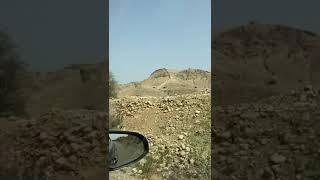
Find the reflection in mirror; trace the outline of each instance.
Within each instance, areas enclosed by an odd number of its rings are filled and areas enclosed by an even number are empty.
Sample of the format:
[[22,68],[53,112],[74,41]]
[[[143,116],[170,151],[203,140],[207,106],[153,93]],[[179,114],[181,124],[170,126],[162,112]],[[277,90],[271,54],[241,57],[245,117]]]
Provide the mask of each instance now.
[[109,133],[109,148],[110,158],[109,165],[110,169],[115,169],[131,163],[134,162],[144,156],[147,151],[146,144],[147,143],[146,139],[142,136],[141,137],[133,134],[115,133]]

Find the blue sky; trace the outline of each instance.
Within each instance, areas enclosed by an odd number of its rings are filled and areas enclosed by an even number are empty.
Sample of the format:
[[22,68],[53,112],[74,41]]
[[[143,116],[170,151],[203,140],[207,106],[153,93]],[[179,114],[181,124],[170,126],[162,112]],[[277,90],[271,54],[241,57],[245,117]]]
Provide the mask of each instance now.
[[116,78],[121,83],[126,83],[145,79],[155,70],[161,68],[177,69],[198,68],[206,70],[210,70],[211,64],[211,43],[211,8],[210,0],[115,0],[109,0],[109,66]]

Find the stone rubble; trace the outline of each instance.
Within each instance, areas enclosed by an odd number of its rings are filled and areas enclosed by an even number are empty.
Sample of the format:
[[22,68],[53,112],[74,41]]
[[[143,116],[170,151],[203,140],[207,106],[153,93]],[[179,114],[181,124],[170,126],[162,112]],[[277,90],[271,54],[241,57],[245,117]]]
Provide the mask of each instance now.
[[[211,167],[210,154],[210,126],[211,122],[210,94],[205,92],[200,94],[177,95],[158,98],[150,97],[131,97],[114,99],[110,104],[113,109],[117,110],[117,113],[122,115],[124,119],[129,118],[131,122],[136,118],[130,114],[138,115],[140,113],[152,110],[162,119],[166,122],[160,134],[155,134],[155,129],[160,127],[152,127],[148,129],[144,128],[136,129],[146,136],[150,144],[150,153],[138,163],[131,166],[124,170],[127,174],[147,179],[154,175],[160,176],[160,179],[210,179],[210,171]],[[209,142],[205,141],[206,143],[200,142],[196,147],[192,141],[194,137],[201,138],[206,137]],[[200,146],[207,150],[199,150]]]
[[17,134],[11,134],[10,138],[14,139],[15,143],[13,150],[10,155],[16,159],[12,162],[16,162],[20,167],[21,175],[24,176],[28,175],[35,178],[39,175],[34,172],[40,172],[45,174],[47,178],[60,174],[72,174],[75,176],[79,175],[81,169],[94,166],[106,166],[106,145],[105,128],[107,115],[104,113],[86,110],[69,111],[53,110],[33,121],[30,120],[20,126]]
[[212,167],[212,171],[213,179],[291,179],[320,179],[320,156],[319,152],[320,146],[320,106],[319,108],[320,94],[309,86],[302,90],[296,90],[284,95],[267,98],[258,102],[225,106],[215,106],[213,110],[213,121],[214,127],[213,140],[214,146],[212,153],[214,163]]

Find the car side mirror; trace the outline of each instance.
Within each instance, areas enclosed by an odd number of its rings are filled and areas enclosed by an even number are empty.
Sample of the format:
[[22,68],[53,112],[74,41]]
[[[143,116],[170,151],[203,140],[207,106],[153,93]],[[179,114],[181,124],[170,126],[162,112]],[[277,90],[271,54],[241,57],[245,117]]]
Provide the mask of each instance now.
[[142,135],[138,133],[134,132],[126,131],[114,131],[110,130],[109,133],[109,142],[108,146],[109,152],[108,156],[109,166],[109,171],[113,171],[136,162],[143,158],[149,151],[149,147],[147,139]]

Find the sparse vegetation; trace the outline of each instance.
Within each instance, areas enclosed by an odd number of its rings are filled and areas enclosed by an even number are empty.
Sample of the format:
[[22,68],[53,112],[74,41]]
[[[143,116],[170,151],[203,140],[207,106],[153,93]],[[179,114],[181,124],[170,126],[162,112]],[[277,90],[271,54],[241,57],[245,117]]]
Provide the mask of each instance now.
[[84,84],[86,82],[90,79],[89,74],[89,73],[83,69],[80,69],[80,73],[81,79]]
[[25,115],[25,102],[22,95],[20,91],[19,82],[19,75],[24,72],[24,64],[18,60],[18,58],[15,45],[14,44],[9,36],[6,32],[0,32],[0,115],[2,116],[21,115]]
[[305,166],[306,169],[305,174],[306,178],[312,180],[316,180],[320,178],[320,164],[319,157],[318,159],[314,159],[307,162]]
[[115,79],[115,78],[112,72],[109,72],[109,97],[113,98],[117,97],[117,91],[116,91],[118,83]]
[[150,154],[145,157],[145,163],[143,164],[139,164],[137,168],[143,171],[143,177],[147,178],[152,176],[152,175],[157,173],[157,169],[161,163],[165,162],[165,158],[168,158],[169,153],[170,153],[168,149],[167,149],[162,152],[159,152],[155,157],[151,155]]
[[119,114],[117,114],[109,113],[109,123],[110,121],[109,126],[109,128],[112,129],[117,129],[121,128],[122,120],[123,122],[123,117]]

